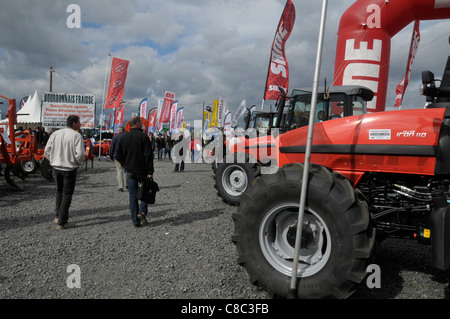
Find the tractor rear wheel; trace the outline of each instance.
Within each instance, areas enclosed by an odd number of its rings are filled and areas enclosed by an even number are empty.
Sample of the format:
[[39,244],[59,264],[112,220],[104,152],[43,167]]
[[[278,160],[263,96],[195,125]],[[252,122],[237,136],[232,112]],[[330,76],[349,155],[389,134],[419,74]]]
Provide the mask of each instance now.
[[[348,298],[355,290],[355,286],[363,280],[374,248],[375,230],[369,224],[368,206],[360,192],[354,190],[346,178],[319,165],[311,166],[302,233],[302,243],[300,248],[297,286],[299,298]],[[233,240],[237,247],[239,262],[247,271],[253,284],[261,287],[275,296],[287,299],[290,289],[303,170],[303,164],[289,164],[274,174],[260,176],[241,197],[241,205],[233,217],[235,225]]]

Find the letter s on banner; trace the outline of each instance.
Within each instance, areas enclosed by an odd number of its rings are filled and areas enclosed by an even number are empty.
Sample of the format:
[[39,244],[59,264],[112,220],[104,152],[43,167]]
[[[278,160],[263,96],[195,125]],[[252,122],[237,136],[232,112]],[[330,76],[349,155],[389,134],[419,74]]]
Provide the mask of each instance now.
[[295,8],[291,0],[288,0],[283,11],[271,48],[271,53],[265,89],[264,100],[277,100],[279,95],[279,91],[270,90],[270,87],[274,86],[278,87],[289,88],[289,69],[285,54],[285,44],[289,37],[294,25],[296,16]]

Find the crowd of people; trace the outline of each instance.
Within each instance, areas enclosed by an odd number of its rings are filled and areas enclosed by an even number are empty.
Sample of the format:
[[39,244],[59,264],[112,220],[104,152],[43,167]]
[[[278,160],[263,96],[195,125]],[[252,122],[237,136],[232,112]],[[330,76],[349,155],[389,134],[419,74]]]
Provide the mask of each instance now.
[[[140,117],[131,117],[129,122],[130,126],[129,132],[125,132],[124,127],[119,127],[111,142],[109,156],[116,168],[116,176],[119,192],[129,191],[129,208],[133,227],[138,228],[147,225],[148,203],[138,200],[138,183],[145,179],[153,179],[155,152],[158,161],[168,158],[175,163],[174,172],[183,172],[185,168],[185,157],[189,155],[194,163],[199,161],[202,150],[202,145],[200,140],[189,134],[185,136],[182,132],[176,136],[172,136],[168,133],[160,133],[155,137],[153,133],[147,135],[143,129],[143,124]],[[78,116],[68,116],[67,121],[67,127],[57,131],[45,139],[42,134],[38,139],[45,148],[45,156],[50,162],[56,183],[56,201],[54,222],[59,230],[70,228],[76,226],[69,222],[69,210],[75,189],[78,168],[83,164],[85,157],[84,137],[80,133],[80,120]],[[40,134],[40,130],[36,129],[36,134]],[[186,154],[184,150],[189,150],[190,154]]]
[[[168,133],[160,133],[156,136],[152,133],[147,135],[143,129],[143,124],[140,118],[136,116],[130,119],[130,131],[126,133],[124,127],[119,127],[112,139],[109,151],[109,156],[116,168],[116,177],[119,191],[123,192],[127,190],[129,194],[129,207],[133,227],[137,228],[147,224],[148,204],[138,200],[137,192],[139,180],[153,178],[155,153],[159,162],[167,158],[174,162],[174,172],[183,172],[185,168],[185,159],[188,155],[193,163],[201,162],[202,144],[200,140],[193,135],[180,133],[173,137]],[[84,162],[86,154],[84,142],[85,138],[82,134],[80,118],[74,115],[67,117],[65,129],[53,130],[49,133],[40,127],[36,127],[31,133],[35,135],[39,150],[44,148],[44,156],[49,160],[56,186],[55,213],[54,223],[57,224],[56,229],[61,230],[74,227],[74,223],[69,222],[69,211],[75,190],[77,175],[77,170]],[[23,130],[20,126],[17,130]],[[188,150],[189,154],[184,153]]]

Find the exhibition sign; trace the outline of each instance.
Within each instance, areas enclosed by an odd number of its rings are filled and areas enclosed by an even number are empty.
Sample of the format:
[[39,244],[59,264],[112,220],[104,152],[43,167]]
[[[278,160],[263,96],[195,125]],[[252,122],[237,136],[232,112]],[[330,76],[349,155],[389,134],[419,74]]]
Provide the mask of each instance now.
[[67,93],[60,93],[44,92],[42,107],[42,124],[44,127],[57,128],[63,128],[67,126],[66,123],[67,117],[71,115],[76,115],[80,117],[81,125],[82,129],[94,129],[95,111],[95,99],[94,95],[73,94]]

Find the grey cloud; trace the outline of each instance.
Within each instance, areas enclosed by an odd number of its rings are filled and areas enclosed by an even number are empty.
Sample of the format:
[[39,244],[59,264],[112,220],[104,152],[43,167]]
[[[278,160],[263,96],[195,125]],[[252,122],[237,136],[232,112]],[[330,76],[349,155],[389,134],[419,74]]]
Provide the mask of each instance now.
[[[135,112],[139,102],[146,96],[154,106],[164,90],[174,90],[181,105],[186,104],[185,114],[188,121],[200,118],[202,102],[210,104],[221,96],[227,100],[231,110],[235,109],[244,98],[249,105],[261,104],[270,55],[270,49],[285,0],[251,0],[247,1],[229,0],[197,0],[193,1],[175,0],[158,1],[148,0],[121,1],[117,0],[76,0],[82,11],[82,29],[67,29],[66,22],[68,15],[66,8],[73,0],[46,0],[42,1],[16,0],[3,2],[0,14],[0,94],[18,99],[38,91],[47,91],[49,84],[49,67],[53,66],[58,72],[54,74],[54,90],[64,92],[94,93],[99,106],[102,100],[108,54],[130,60],[130,64],[124,98],[129,104],[128,113]],[[320,17],[321,1],[296,0],[297,22],[286,47],[290,71],[291,88],[312,85]],[[422,68],[432,70],[439,78],[447,55],[450,51],[445,37],[426,45],[449,28],[449,21],[422,23],[423,40],[414,64],[411,83],[404,101],[410,105],[421,105],[421,97],[416,94]],[[329,84],[334,74],[334,56],[340,17],[354,0],[329,1],[321,75],[321,82],[326,77]],[[406,66],[406,56],[410,39],[410,30],[404,29],[392,42],[388,104],[393,98],[393,91]],[[0,105],[3,115],[6,105]]]

